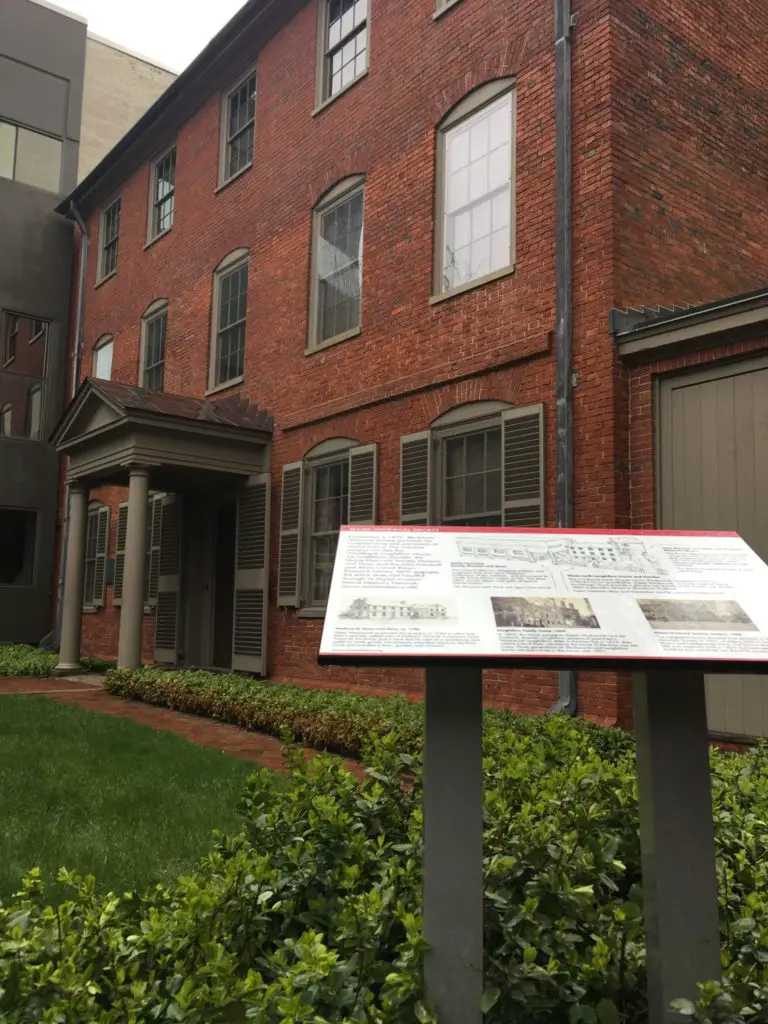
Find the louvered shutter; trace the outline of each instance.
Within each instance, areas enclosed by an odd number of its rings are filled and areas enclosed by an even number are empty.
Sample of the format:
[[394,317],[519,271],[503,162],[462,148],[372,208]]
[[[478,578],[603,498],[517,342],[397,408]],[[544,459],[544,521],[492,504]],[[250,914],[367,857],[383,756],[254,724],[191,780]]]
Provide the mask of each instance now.
[[178,631],[181,548],[181,503],[179,495],[165,495],[160,500],[160,542],[158,566],[154,657],[157,662],[174,663],[178,660]]
[[127,503],[123,503],[118,506],[115,565],[113,592],[113,604],[116,608],[122,604],[122,596],[125,560],[125,548],[127,528],[128,508]]
[[106,565],[108,550],[110,518],[111,512],[110,508],[106,506],[98,509],[96,527],[96,552],[94,574],[93,607],[103,607],[105,602],[106,570]]
[[237,534],[236,539],[232,665],[233,669],[266,675],[266,654],[267,638],[270,482],[269,473],[250,477],[237,504]]
[[544,527],[543,405],[507,411],[502,414],[504,527]]
[[147,523],[147,545],[145,567],[145,604],[151,607],[155,607],[157,603],[159,571],[161,547],[162,503],[163,496],[157,495],[150,498]]
[[430,521],[431,459],[432,440],[430,431],[426,431],[401,437],[400,482],[400,523],[406,525],[428,525]]
[[373,444],[352,449],[349,454],[349,476],[348,523],[358,525],[371,525],[377,522],[378,475],[378,446]]
[[277,605],[285,607],[298,607],[300,602],[301,539],[303,515],[303,489],[304,467],[302,462],[283,466],[282,483],[278,585]]

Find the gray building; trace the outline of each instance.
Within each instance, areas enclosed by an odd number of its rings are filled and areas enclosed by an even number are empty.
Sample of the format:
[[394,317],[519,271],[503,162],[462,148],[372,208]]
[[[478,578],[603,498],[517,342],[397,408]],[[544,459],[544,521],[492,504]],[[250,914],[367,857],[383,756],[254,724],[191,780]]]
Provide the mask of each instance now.
[[[86,170],[101,158],[175,76],[100,40],[88,38],[86,20],[40,0],[2,0],[0,7],[0,641],[38,642],[50,629],[55,601],[52,585],[57,529],[57,510],[60,475],[59,457],[47,441],[69,395],[66,352],[73,290],[73,223],[53,211]],[[90,75],[85,106],[83,97],[87,68]],[[88,149],[81,158],[80,147],[85,137]],[[108,87],[113,94],[109,103],[103,98]],[[90,118],[87,131],[82,117]]]

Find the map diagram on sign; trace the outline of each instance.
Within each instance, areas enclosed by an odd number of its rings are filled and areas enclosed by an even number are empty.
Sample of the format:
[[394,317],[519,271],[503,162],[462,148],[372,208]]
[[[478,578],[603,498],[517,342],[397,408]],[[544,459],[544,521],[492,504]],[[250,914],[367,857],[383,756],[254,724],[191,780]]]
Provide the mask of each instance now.
[[585,535],[552,539],[533,540],[527,534],[524,538],[458,537],[456,541],[460,559],[468,558],[549,565],[564,570],[577,570],[581,569],[607,571],[630,572],[638,575],[664,577],[670,574],[655,556],[650,553],[645,543],[639,539],[621,540],[614,537],[607,539],[587,539]]

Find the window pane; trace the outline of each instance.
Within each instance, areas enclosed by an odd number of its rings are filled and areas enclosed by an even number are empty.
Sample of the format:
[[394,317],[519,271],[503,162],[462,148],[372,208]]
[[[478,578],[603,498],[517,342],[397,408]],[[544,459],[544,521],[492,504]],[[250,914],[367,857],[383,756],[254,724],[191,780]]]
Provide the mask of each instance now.
[[40,440],[42,391],[39,385],[29,390],[27,402],[27,438],[34,440]]
[[321,216],[318,246],[318,304],[320,340],[326,340],[359,326],[362,263],[363,211],[363,191],[360,190]]
[[309,599],[311,604],[321,605],[327,602],[340,527],[348,521],[348,459],[344,459],[337,462],[317,467],[313,470],[311,524],[310,567]]
[[93,359],[93,377],[100,379],[111,379],[113,344],[112,340],[100,345],[94,350]]
[[0,535],[3,539],[0,549],[0,585],[9,586],[27,586],[33,584],[34,568],[35,538],[37,517],[36,513],[24,510],[0,508]]
[[6,123],[0,122],[0,177],[12,179],[13,177],[15,150],[16,130],[15,126]]
[[18,132],[15,176],[16,180],[53,192],[59,192],[60,184],[62,141],[19,127]]
[[444,443],[444,465],[442,510],[442,521],[448,524],[486,526],[501,525],[501,428],[490,428],[447,439]]

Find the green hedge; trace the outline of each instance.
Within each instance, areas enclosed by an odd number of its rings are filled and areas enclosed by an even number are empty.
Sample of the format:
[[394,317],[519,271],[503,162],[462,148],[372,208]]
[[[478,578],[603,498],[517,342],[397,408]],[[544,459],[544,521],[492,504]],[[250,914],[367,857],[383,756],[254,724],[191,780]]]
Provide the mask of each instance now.
[[[23,644],[0,643],[0,677],[25,677],[44,678],[52,675],[58,662],[58,655]],[[114,667],[114,662],[96,658],[83,657],[81,661],[84,671],[102,673]]]
[[[387,738],[365,757],[371,768],[362,785],[334,758],[322,756],[305,765],[300,752],[293,754],[287,779],[262,769],[252,777],[242,806],[244,827],[240,835],[218,838],[216,849],[192,876],[148,892],[103,895],[92,882],[63,874],[72,898],[56,908],[47,906],[43,882],[32,874],[23,893],[0,911],[0,1019],[15,1024],[37,1021],[181,1021],[191,1024],[249,1020],[262,1024],[424,1024],[433,1018],[421,992],[421,914],[422,803],[420,755],[400,754],[396,739]],[[642,906],[634,757],[630,738],[620,734],[601,750],[598,731],[567,719],[516,719],[488,717],[485,735],[485,1000],[488,1024],[639,1024],[646,1019]],[[721,894],[723,960],[727,988],[707,987],[699,1007],[681,1003],[681,1010],[700,1021],[766,1021],[768,1010],[768,761],[762,748],[740,756],[712,753],[713,794]]]

